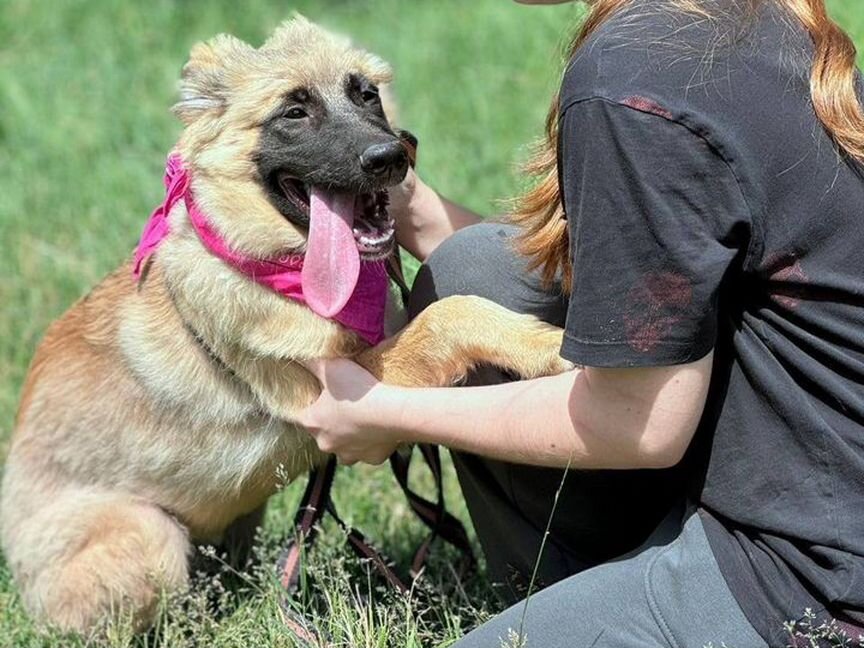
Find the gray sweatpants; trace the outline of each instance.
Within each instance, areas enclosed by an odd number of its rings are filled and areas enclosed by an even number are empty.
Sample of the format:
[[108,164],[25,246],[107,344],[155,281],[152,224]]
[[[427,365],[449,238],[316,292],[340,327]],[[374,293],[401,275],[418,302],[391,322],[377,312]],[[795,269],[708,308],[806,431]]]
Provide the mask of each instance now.
[[[651,647],[702,648],[712,642],[718,648],[761,648],[766,645],[747,621],[725,583],[711,551],[698,515],[684,504],[687,479],[694,467],[686,462],[674,469],[655,471],[568,471],[534,586],[547,587],[530,598],[522,634],[524,648],[647,648]],[[454,451],[453,457],[460,483],[493,580],[501,584],[501,595],[515,602],[525,595],[556,493],[562,481],[563,471],[510,464]],[[485,223],[462,230],[441,245],[420,270],[412,294],[412,316],[436,300],[455,294],[480,295],[518,312],[528,313],[563,327],[568,305],[560,290],[544,290],[511,247],[512,226]],[[458,643],[453,648],[502,648],[520,630],[525,604],[520,602]],[[488,368],[471,377],[474,385],[506,381],[508,377]]]

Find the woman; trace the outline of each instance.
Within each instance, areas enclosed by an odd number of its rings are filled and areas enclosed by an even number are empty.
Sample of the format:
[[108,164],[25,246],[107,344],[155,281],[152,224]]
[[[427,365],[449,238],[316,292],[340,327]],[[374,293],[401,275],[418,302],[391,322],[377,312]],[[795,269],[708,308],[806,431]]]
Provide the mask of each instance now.
[[[414,289],[413,310],[453,293],[475,293],[565,327],[562,356],[585,368],[560,376],[512,384],[479,373],[464,390],[404,389],[382,385],[350,362],[332,361],[313,367],[325,390],[304,416],[320,447],[347,461],[382,462],[399,442],[435,442],[452,448],[463,491],[493,575],[517,594],[529,579],[560,482],[564,484],[537,575],[542,585],[554,584],[533,597],[524,622],[519,604],[459,642],[460,648],[497,647],[515,630],[531,646],[787,646],[785,622],[801,619],[806,608],[857,636],[864,625],[864,249],[864,118],[853,44],[825,14],[824,0],[595,0],[578,37],[549,121],[549,145],[533,165],[541,180],[515,216],[520,228],[484,223],[411,178],[400,211],[400,242],[425,262]],[[511,251],[514,236],[527,260]]]

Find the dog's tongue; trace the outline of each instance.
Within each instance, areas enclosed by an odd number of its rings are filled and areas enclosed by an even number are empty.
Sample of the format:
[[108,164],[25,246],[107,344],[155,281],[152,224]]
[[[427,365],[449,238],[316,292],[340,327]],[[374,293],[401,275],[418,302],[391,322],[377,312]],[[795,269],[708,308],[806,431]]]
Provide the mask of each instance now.
[[355,195],[327,192],[312,188],[310,199],[310,220],[307,250],[301,274],[302,288],[307,303],[312,310],[323,317],[330,318],[341,312],[353,293],[358,280],[360,268],[360,257],[353,233]]

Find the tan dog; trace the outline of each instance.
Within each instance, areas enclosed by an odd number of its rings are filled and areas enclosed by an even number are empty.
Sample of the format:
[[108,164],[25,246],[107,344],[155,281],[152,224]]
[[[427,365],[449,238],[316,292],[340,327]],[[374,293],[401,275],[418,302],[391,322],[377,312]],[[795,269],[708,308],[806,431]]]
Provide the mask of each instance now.
[[[561,331],[478,298],[456,296],[432,305],[400,334],[372,348],[351,331],[250,280],[205,250],[181,201],[170,213],[171,230],[140,282],[133,281],[131,262],[119,268],[50,327],[34,358],[24,389],[2,488],[2,544],[27,608],[40,619],[67,629],[86,630],[125,605],[141,628],[150,622],[160,590],[185,588],[191,542],[219,540],[235,520],[261,507],[277,488],[279,466],[293,479],[324,459],[306,433],[291,420],[318,395],[319,385],[298,363],[318,357],[351,356],[385,381],[405,385],[451,385],[477,363],[493,363],[527,378],[562,371]],[[308,191],[320,184],[370,195],[402,180],[406,168],[378,99],[377,85],[389,81],[389,69],[379,60],[299,18],[285,24],[259,50],[226,35],[195,47],[183,72],[181,100],[174,109],[186,126],[178,146],[190,172],[198,202],[234,249],[259,258],[306,251],[309,222]],[[357,242],[366,259],[391,253],[393,228],[379,221],[374,239],[358,235]]]

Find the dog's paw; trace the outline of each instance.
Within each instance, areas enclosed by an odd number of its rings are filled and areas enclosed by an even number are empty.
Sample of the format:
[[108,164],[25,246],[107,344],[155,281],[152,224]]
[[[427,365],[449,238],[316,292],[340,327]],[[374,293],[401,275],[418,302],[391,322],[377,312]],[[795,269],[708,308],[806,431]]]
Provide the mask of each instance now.
[[572,362],[561,357],[558,353],[561,351],[559,347],[559,351],[555,352],[556,357],[550,359],[546,369],[541,372],[538,377],[545,376],[550,376],[557,375],[571,371],[575,369],[576,365]]
[[530,329],[523,338],[525,344],[518,354],[521,366],[515,368],[517,374],[524,379],[556,375],[569,371],[576,367],[573,363],[561,357],[560,352],[563,340],[563,330],[559,328],[532,318]]

